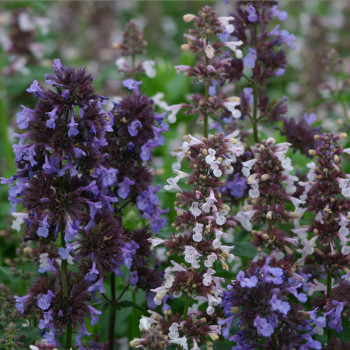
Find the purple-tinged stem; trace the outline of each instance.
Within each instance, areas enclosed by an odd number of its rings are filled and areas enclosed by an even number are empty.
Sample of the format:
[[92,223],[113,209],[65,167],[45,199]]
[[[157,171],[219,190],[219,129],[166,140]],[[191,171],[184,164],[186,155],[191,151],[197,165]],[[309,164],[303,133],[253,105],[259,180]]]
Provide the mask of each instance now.
[[114,333],[115,329],[116,309],[116,287],[115,274],[113,271],[110,276],[111,299],[110,307],[109,322],[109,335],[108,350],[114,350]]

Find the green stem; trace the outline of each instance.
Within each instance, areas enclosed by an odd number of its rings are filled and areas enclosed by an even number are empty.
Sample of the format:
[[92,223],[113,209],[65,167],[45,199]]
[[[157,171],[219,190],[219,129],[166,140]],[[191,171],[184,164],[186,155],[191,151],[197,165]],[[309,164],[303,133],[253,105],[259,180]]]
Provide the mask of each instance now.
[[131,56],[131,65],[133,74],[134,74],[135,64],[135,56],[133,53]]
[[329,298],[331,293],[332,287],[332,275],[330,270],[328,270],[327,277],[327,298]]
[[189,305],[189,298],[190,297],[186,296],[185,304],[184,308],[183,319],[184,321],[187,317]]
[[[328,269],[327,276],[327,298],[330,298],[332,287],[332,274],[330,270],[331,269]],[[329,326],[327,326],[327,342],[328,344],[331,339],[332,335],[332,332]]]
[[109,323],[109,335],[108,350],[113,350],[114,348],[114,333],[115,329],[116,309],[116,283],[115,274],[113,271],[110,276],[110,280],[111,300],[110,306]]
[[[61,277],[62,283],[63,295],[66,297],[68,297],[68,292],[67,277],[66,272],[67,274],[67,261],[66,259],[62,259],[61,266]],[[65,248],[66,246],[65,240],[64,237],[64,230],[63,217],[61,220],[61,246]]]
[[258,131],[258,120],[257,116],[258,108],[258,89],[255,83],[253,86],[254,105],[253,106],[253,121],[252,119],[253,127],[253,132],[255,144],[259,142]]
[[[207,139],[208,138],[209,130],[209,117],[207,111],[207,105],[206,107],[204,117],[204,135]],[[207,82],[205,85],[205,100],[207,104],[209,97],[209,86]],[[210,65],[209,64],[209,60],[207,56],[206,58],[206,66]]]
[[343,111],[345,117],[350,123],[350,118],[346,104],[342,96],[342,92],[340,91],[339,84],[339,80],[337,76],[336,76],[335,80],[336,86],[337,96],[338,94],[339,98]]
[[6,116],[5,96],[4,90],[0,80],[0,138],[2,145],[2,147],[6,161],[7,165],[7,169],[4,173],[4,176],[11,176],[14,174],[15,170],[13,151],[9,140],[8,133],[8,122]]
[[71,349],[72,337],[72,324],[69,322],[67,326],[67,333],[66,344],[66,348],[67,350]]
[[18,290],[18,296],[21,296],[25,288],[25,284],[23,274],[24,276],[24,264],[22,263],[21,267],[21,271],[19,283]]
[[[61,262],[61,276],[62,284],[63,296],[68,299],[69,295],[68,291],[67,272],[67,259],[62,259]],[[70,349],[71,348],[72,338],[72,326],[71,322],[68,322],[67,326],[66,343],[66,349]],[[64,232],[65,226],[63,217],[61,217],[60,226],[61,246],[65,248],[66,247],[65,236]]]
[[350,122],[350,118],[346,104],[344,100],[340,94],[340,100],[343,110],[344,115],[349,122]]
[[[252,122],[254,139],[255,143],[258,143],[259,142],[258,131],[258,95],[259,97],[258,87],[256,83],[253,83],[253,94],[254,98],[253,113]],[[255,25],[254,30],[254,41],[256,47],[257,41],[257,28]]]

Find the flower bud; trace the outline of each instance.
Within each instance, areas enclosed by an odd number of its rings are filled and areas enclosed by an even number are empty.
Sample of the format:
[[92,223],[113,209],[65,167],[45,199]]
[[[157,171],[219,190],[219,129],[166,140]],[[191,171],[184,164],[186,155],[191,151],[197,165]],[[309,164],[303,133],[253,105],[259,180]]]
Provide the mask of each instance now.
[[316,155],[316,151],[312,149],[309,150],[309,155],[312,156]]
[[272,220],[272,211],[268,211],[268,213],[266,215],[266,219],[268,220]]
[[208,333],[209,337],[214,341],[215,341],[220,338],[219,337],[217,334],[217,333]]
[[346,139],[347,138],[347,134],[345,133],[341,133],[340,135],[339,133],[339,138],[342,139]]
[[181,50],[186,51],[188,51],[190,49],[190,45],[188,44],[185,44],[181,45]]
[[192,14],[186,14],[183,16],[183,20],[187,23],[191,22],[196,16]]
[[270,177],[268,174],[264,174],[261,176],[261,180],[263,181],[267,181]]

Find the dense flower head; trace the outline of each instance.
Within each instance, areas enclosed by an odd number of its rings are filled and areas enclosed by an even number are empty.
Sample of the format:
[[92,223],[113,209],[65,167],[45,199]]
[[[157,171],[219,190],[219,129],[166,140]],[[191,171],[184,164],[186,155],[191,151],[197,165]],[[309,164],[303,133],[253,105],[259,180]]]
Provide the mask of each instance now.
[[123,38],[122,42],[119,46],[122,56],[131,56],[139,54],[145,54],[146,52],[144,48],[147,46],[147,42],[143,38],[143,34],[137,25],[135,20],[131,19],[127,24],[123,33]]
[[282,128],[279,128],[281,135],[285,136],[287,140],[291,145],[294,152],[298,150],[303,154],[309,157],[309,150],[316,148],[317,142],[314,138],[315,135],[320,132],[320,127],[314,128],[313,129],[312,125],[316,120],[316,115],[311,113],[310,115],[305,114],[303,118],[297,123],[294,118],[289,118],[283,117],[283,123]]
[[[350,206],[349,180],[342,168],[342,161],[341,156],[344,152],[348,152],[348,149],[343,149],[337,142],[346,135],[342,134],[338,135],[328,134],[314,136],[319,143],[316,150],[310,150],[310,155],[317,155],[317,163],[312,162],[308,165],[310,169],[308,176],[309,182],[303,183],[305,190],[306,200],[309,210],[316,215],[313,224],[309,227],[308,232],[312,232],[314,236],[310,241],[304,241],[310,248],[307,250],[303,248],[303,258],[312,253],[314,257],[308,257],[307,262],[310,263],[314,259],[336,274],[348,263],[350,251],[348,244],[349,239],[347,237],[349,232],[348,227],[349,222],[348,217],[348,213]],[[319,249],[315,250],[316,244]],[[341,248],[339,252],[339,244]]]
[[[285,44],[294,49],[293,40],[295,39],[294,35],[290,34],[285,30],[279,31],[279,25],[273,30],[269,32],[269,24],[275,17],[282,21],[287,18],[287,13],[278,9],[278,1],[238,1],[234,10],[232,23],[235,27],[235,37],[242,42],[241,49],[248,48],[246,55],[243,59],[245,65],[253,70],[253,79],[263,85],[267,85],[270,78],[277,75],[282,75],[286,67],[286,56],[284,50],[280,48],[281,44]],[[254,30],[256,31],[254,35],[249,35]],[[243,58],[233,58],[233,60],[238,60]]]
[[235,217],[245,229],[251,231],[253,222],[256,226],[264,224],[269,226],[261,229],[261,231],[252,231],[254,238],[253,242],[261,249],[266,244],[272,249],[277,248],[282,249],[288,244],[294,244],[297,242],[291,238],[283,231],[278,229],[277,225],[281,223],[290,222],[294,219],[300,217],[299,213],[288,210],[286,204],[291,201],[297,209],[302,202],[298,199],[291,196],[297,190],[293,183],[297,178],[289,174],[292,169],[291,160],[285,155],[289,147],[289,143],[284,143],[276,144],[274,139],[270,138],[252,148],[254,158],[242,163],[242,174],[247,177],[247,182],[250,187],[248,200],[248,204],[244,206],[243,211],[239,212]]
[[[208,323],[212,329],[211,333],[216,334],[213,339],[217,336],[220,328],[217,323],[217,306],[222,302],[222,289],[221,285],[223,278],[216,276],[215,266],[220,263],[223,269],[228,270],[227,262],[232,262],[234,256],[230,251],[235,247],[223,244],[222,238],[227,236],[225,231],[234,226],[235,222],[229,214],[230,209],[223,201],[218,188],[223,185],[222,176],[232,173],[235,160],[245,151],[238,139],[227,137],[221,134],[199,139],[187,134],[181,148],[177,150],[178,159],[186,158],[191,172],[188,174],[180,170],[175,169],[176,177],[168,179],[168,184],[165,189],[170,190],[174,189],[178,190],[176,203],[177,216],[172,226],[179,232],[168,239],[151,238],[152,247],[164,243],[168,251],[167,254],[175,258],[165,270],[164,281],[161,286],[153,290],[156,294],[154,300],[155,304],[159,305],[170,296],[178,299],[182,294],[187,298],[191,298],[195,301],[188,311],[193,317],[192,323],[199,322],[198,306],[206,304],[205,314],[209,317]],[[183,339],[173,323],[174,333],[174,339]],[[187,339],[183,340],[183,348],[187,348],[192,333],[188,333]],[[193,339],[193,347],[204,343],[204,339]],[[186,188],[182,189],[178,182],[187,177]],[[176,322],[184,327],[189,318],[185,318]],[[180,257],[185,262],[178,262]]]
[[61,335],[62,330],[69,324],[72,324],[74,328],[79,329],[86,317],[90,316],[93,324],[93,316],[102,313],[98,311],[92,313],[92,306],[90,306],[91,296],[88,283],[81,274],[73,273],[68,273],[68,284],[70,291],[70,296],[63,295],[61,286],[62,282],[60,273],[58,272],[46,277],[38,278],[28,290],[28,295],[25,301],[25,312],[37,315],[39,321],[38,326],[44,338],[51,344],[55,344],[57,336]]
[[[230,55],[228,64],[225,67],[225,77],[230,81],[237,81],[247,76],[249,77],[248,81],[249,87],[242,90],[241,97],[241,107],[242,115],[249,118],[255,124],[258,118],[259,122],[280,120],[287,112],[286,97],[278,101],[267,96],[267,88],[272,77],[284,75],[287,64],[286,54],[283,48],[283,43],[293,49],[295,48],[293,43],[294,35],[290,34],[285,30],[279,30],[279,24],[275,29],[271,30],[270,25],[273,19],[276,18],[282,21],[287,18],[287,13],[278,9],[278,2],[272,1],[236,1],[234,12],[231,15],[232,20],[231,22],[235,29],[233,34],[236,41],[236,46],[229,45],[231,42],[229,37],[221,38],[224,44],[235,51],[236,55]],[[241,54],[237,55],[237,42],[240,43]]]
[[[121,264],[121,253],[125,240],[124,231],[120,224],[110,212],[105,212],[99,213],[95,216],[95,225],[89,229],[85,229],[81,238],[78,238],[76,243],[80,246],[73,260],[78,262],[80,270],[85,277],[85,278],[93,281],[104,276],[104,274],[113,272]],[[94,275],[92,275],[92,271],[95,271]]]
[[242,173],[243,163],[253,158],[253,153],[249,150],[244,152],[241,156],[237,157],[237,161],[235,165],[233,173],[229,175],[229,176],[223,187],[221,189],[225,199],[235,204],[240,200],[247,195],[248,186],[247,182],[247,178]]
[[282,262],[269,257],[260,261],[258,265],[253,265],[245,271],[240,271],[232,284],[228,286],[229,291],[224,293],[223,308],[227,318],[219,322],[224,326],[223,335],[236,343],[235,349],[245,348],[250,349],[257,347],[265,349],[290,347],[291,346],[307,349],[321,349],[321,345],[318,341],[311,339],[316,330],[312,326],[318,321],[318,327],[325,327],[325,319],[320,317],[316,319],[316,315],[312,313],[307,313],[297,301],[305,303],[307,299],[306,295],[300,292],[302,278],[293,272],[293,269],[285,270],[278,266],[283,266]]
[[[216,12],[209,6],[204,6],[197,15],[188,14],[184,16],[185,22],[193,22],[193,28],[184,36],[189,43],[182,45],[182,50],[189,50],[197,54],[198,58],[194,66],[188,66],[184,65],[176,66],[177,73],[184,72],[186,76],[192,78],[193,82],[205,85],[205,94],[194,94],[191,99],[190,103],[171,106],[168,108],[179,106],[178,108],[185,108],[184,114],[192,116],[195,115],[201,120],[206,119],[210,114],[217,119],[224,112],[230,112],[235,119],[239,118],[241,114],[238,108],[239,100],[234,97],[228,97],[221,93],[220,89],[227,79],[226,70],[225,66],[230,64],[230,59],[224,56],[226,51],[225,44],[239,56],[243,53],[237,48],[243,43],[239,42],[222,43],[218,38],[222,35],[230,36],[234,32],[234,27],[231,23],[233,17],[218,17]],[[172,114],[170,119],[174,119]]]
[[[294,230],[298,234],[300,248],[296,250],[302,254],[298,262],[302,266],[302,270],[308,281],[307,286],[308,294],[312,295],[315,291],[320,291],[322,295],[313,302],[320,307],[327,307],[328,312],[332,307],[333,312],[325,313],[329,323],[338,313],[332,313],[343,308],[340,300],[335,299],[333,304],[328,302],[333,285],[339,283],[339,278],[344,276],[344,271],[348,271],[348,267],[350,259],[350,252],[348,235],[349,231],[349,208],[348,177],[342,169],[342,155],[349,152],[349,149],[343,149],[338,143],[340,139],[346,138],[346,134],[335,135],[331,134],[315,135],[318,147],[309,151],[310,156],[316,156],[315,162],[311,162],[307,165],[310,169],[307,175],[307,181],[300,182],[304,190],[302,196],[306,203],[302,211],[307,210],[315,215],[310,225],[298,228]],[[335,322],[331,327],[341,332],[341,326]],[[328,284],[323,282],[327,278]]]
[[112,46],[121,52],[121,57],[116,60],[116,64],[118,68],[118,72],[126,75],[127,76],[133,77],[137,74],[141,73],[145,73],[149,77],[153,77],[156,75],[156,71],[154,67],[155,63],[153,60],[136,60],[137,56],[146,54],[146,49],[147,43],[144,39],[142,32],[136,23],[132,18],[127,24],[123,33],[123,38],[121,43],[116,43]]
[[129,239],[137,244],[139,248],[137,249],[133,258],[131,269],[134,280],[133,284],[147,292],[160,286],[162,282],[161,271],[150,268],[153,266],[149,263],[152,257],[151,245],[149,240],[151,236],[150,228],[147,225],[145,228],[138,230],[134,230],[131,232],[126,232],[126,235]]
[[[126,95],[114,108],[108,115],[110,122],[110,129],[106,136],[108,141],[108,145],[104,150],[106,153],[105,163],[118,170],[118,179],[123,180],[127,177],[132,181],[138,172],[142,172],[145,177],[150,180],[150,175],[146,175],[148,170],[140,167],[151,158],[151,150],[156,147],[164,144],[164,137],[162,133],[168,130],[168,126],[163,120],[163,116],[156,113],[153,101],[143,94],[140,94],[137,87],[131,87],[134,93]],[[130,183],[128,185],[135,185]]]
[[327,313],[326,311],[324,315],[328,317],[328,326],[332,329],[336,330],[339,333],[343,331],[343,317],[349,316],[350,298],[350,286],[349,281],[344,281],[340,280],[337,286],[333,288],[330,296],[325,306]]
[[200,314],[195,317],[195,315],[191,315],[183,321],[182,318],[178,313],[174,314],[169,310],[164,317],[152,311],[150,317],[142,316],[140,323],[141,338],[133,339],[130,343],[131,346],[136,348],[156,350],[157,349],[166,349],[173,344],[177,345],[183,349],[189,349],[188,344],[190,344],[190,349],[199,349],[199,344],[206,343],[208,349],[211,349],[213,344],[209,339],[214,340],[218,339],[219,326],[210,326],[210,317]]
[[17,182],[11,191],[15,194],[9,196],[13,198],[20,196],[21,191],[29,179],[41,172],[59,177],[75,176],[78,172],[86,176],[90,169],[98,165],[100,157],[99,146],[106,144],[104,136],[106,121],[100,97],[95,94],[92,82],[93,78],[83,69],[76,69],[72,67],[64,67],[58,58],[53,63],[55,75],[46,75],[46,82],[51,85],[54,89],[42,89],[36,80],[27,91],[35,94],[38,101],[34,110],[23,106],[23,111],[17,114],[17,121],[20,129],[26,130],[25,134],[14,134],[19,139],[19,143],[13,146],[19,171],[17,177],[12,180]]

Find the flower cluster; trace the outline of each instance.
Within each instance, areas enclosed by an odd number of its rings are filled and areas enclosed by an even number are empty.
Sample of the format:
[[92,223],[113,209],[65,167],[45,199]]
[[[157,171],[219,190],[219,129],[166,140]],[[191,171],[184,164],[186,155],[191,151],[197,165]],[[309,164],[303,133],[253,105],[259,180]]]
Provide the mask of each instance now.
[[[156,295],[153,301],[158,305],[170,297],[180,298],[183,293],[187,300],[184,315],[169,327],[168,339],[180,341],[183,348],[187,348],[188,340],[194,345],[206,343],[200,332],[193,332],[193,340],[190,333],[183,332],[181,338],[178,329],[182,324],[181,330],[189,322],[186,316],[188,312],[193,327],[203,327],[199,321],[202,317],[209,317],[212,329],[209,333],[220,334],[220,328],[216,322],[216,307],[222,302],[221,278],[216,276],[215,266],[218,261],[224,269],[228,269],[227,262],[232,262],[233,256],[230,252],[233,247],[222,244],[221,239],[227,235],[225,231],[236,224],[229,214],[229,207],[221,200],[221,193],[216,189],[222,185],[221,177],[234,171],[231,164],[243,152],[243,148],[237,140],[226,138],[222,135],[210,136],[201,140],[189,135],[185,139],[182,148],[179,152],[184,154],[193,173],[188,174],[179,170],[175,170],[177,177],[168,179],[167,190],[178,189],[176,204],[177,208],[177,216],[173,228],[182,233],[174,234],[167,240],[156,238],[151,239],[153,246],[164,243],[170,256],[183,257],[184,263],[179,263],[171,259],[172,266],[165,268],[165,280],[162,286],[155,289]],[[183,178],[188,178],[186,184],[190,186],[190,190],[182,190],[178,183]],[[206,316],[199,310],[199,305],[207,303]],[[188,309],[190,298],[194,299],[195,303]]]
[[[62,335],[63,330],[67,328],[67,338],[66,345],[70,346],[72,329],[76,329],[81,335],[85,328],[84,318],[90,315],[92,324],[97,322],[96,315],[102,313],[91,306],[92,293],[103,290],[103,273],[101,261],[95,259],[95,247],[89,247],[89,240],[95,240],[94,232],[105,226],[104,236],[96,239],[103,242],[108,235],[114,245],[114,256],[117,257],[123,239],[119,232],[115,233],[114,224],[109,225],[107,217],[97,216],[99,209],[107,210],[115,199],[102,193],[101,189],[91,175],[91,170],[98,167],[102,158],[101,147],[106,145],[105,133],[107,122],[101,99],[94,91],[92,77],[83,70],[63,66],[59,59],[55,59],[53,66],[55,74],[46,76],[46,81],[52,88],[42,89],[36,80],[27,91],[33,93],[38,101],[34,110],[26,107],[17,116],[18,127],[26,133],[16,135],[20,142],[14,146],[18,173],[8,180],[2,178],[2,182],[10,185],[9,198],[14,209],[20,202],[28,213],[23,239],[37,242],[32,254],[39,267],[37,272],[45,274],[35,282],[25,297],[17,297],[17,308],[22,312],[30,312],[37,315],[42,334],[49,343],[56,344],[56,336]],[[67,267],[75,263],[86,275],[69,272]],[[78,244],[83,247],[80,254],[86,253],[90,259],[85,261],[77,254]],[[77,336],[75,344],[79,345],[81,337]],[[99,277],[99,288],[93,286]]]
[[140,92],[138,86],[142,83],[128,78],[123,85],[133,92],[125,96],[108,114],[109,122],[106,136],[108,145],[103,148],[104,159],[100,167],[96,167],[93,175],[97,180],[102,182],[106,194],[119,198],[118,202],[124,207],[127,203],[135,203],[144,218],[152,218],[152,230],[157,234],[165,224],[165,219],[160,216],[166,211],[159,208],[159,200],[156,195],[160,188],[151,186],[153,177],[147,163],[151,158],[151,151],[156,147],[164,144],[165,139],[162,134],[168,130],[168,124],[163,121],[164,115],[155,113],[154,101]]
[[25,6],[12,11],[8,26],[7,33],[1,31],[1,37],[0,41],[3,49],[9,59],[9,65],[3,69],[4,75],[11,75],[16,72],[19,72],[25,75],[28,75],[30,71],[27,65],[37,64],[44,55],[45,48],[43,44],[38,42],[38,39],[36,34],[36,30],[38,27],[43,35],[48,34],[50,20],[47,18],[39,17],[30,12]]
[[230,120],[239,118],[242,115],[237,107],[240,100],[235,97],[227,97],[217,91],[217,87],[223,86],[227,78],[225,73],[229,60],[223,56],[228,47],[236,51],[237,56],[241,55],[241,51],[235,48],[243,43],[239,42],[228,42],[224,43],[219,40],[219,35],[230,35],[234,30],[234,26],[230,24],[232,17],[218,17],[215,11],[209,6],[205,6],[199,11],[198,16],[190,14],[184,16],[185,22],[193,22],[193,27],[185,37],[189,43],[182,45],[182,50],[189,50],[199,56],[199,58],[194,67],[181,65],[175,67],[178,73],[183,71],[187,77],[191,77],[195,83],[203,83],[205,87],[205,94],[194,94],[190,103],[186,104],[173,105],[168,108],[171,112],[168,118],[169,122],[176,122],[176,113],[182,108],[186,108],[185,115],[196,115],[200,120],[204,120],[206,137],[208,133],[208,116],[218,118],[224,113]]
[[317,142],[314,138],[315,135],[320,132],[320,127],[314,128],[313,129],[312,125],[317,119],[316,114],[310,113],[312,114],[305,114],[298,123],[294,118],[283,118],[283,123],[282,128],[279,128],[281,135],[285,136],[287,140],[291,145],[294,152],[298,150],[304,155],[309,156],[309,150],[316,148]]
[[[349,179],[342,169],[342,164],[341,155],[345,152],[349,152],[349,149],[343,149],[337,144],[340,139],[346,137],[346,134],[335,135],[331,134],[325,134],[321,136],[316,134],[315,138],[319,143],[317,149],[309,151],[310,155],[317,156],[317,163],[312,162],[307,165],[310,169],[308,176],[309,181],[302,184],[304,188],[304,193],[308,210],[316,215],[313,223],[304,230],[304,236],[301,240],[302,246],[302,260],[305,260],[305,265],[310,267],[310,271],[314,279],[328,273],[335,278],[339,276],[349,263],[350,253],[350,249],[348,243],[349,225],[348,214],[350,207]],[[313,266],[318,266],[319,275],[316,271],[311,271]],[[307,231],[313,234],[312,238],[308,240]]]
[[[156,71],[154,67],[155,62],[151,60],[143,60],[139,62],[136,62],[136,55],[145,55],[146,53],[145,47],[147,46],[147,42],[143,38],[143,33],[139,28],[134,20],[130,20],[126,26],[123,35],[123,39],[121,43],[116,43],[112,46],[121,52],[121,57],[116,62],[117,67],[119,72],[128,76],[133,77],[137,74],[141,73],[145,73],[149,77],[153,77],[156,75]],[[130,63],[125,57],[130,57]]]
[[229,291],[224,293],[223,308],[227,317],[219,322],[224,326],[223,331],[224,337],[236,343],[231,349],[282,349],[286,348],[311,349],[321,349],[321,343],[313,338],[314,334],[321,333],[326,324],[325,318],[316,315],[316,310],[306,312],[301,304],[307,301],[306,295],[300,292],[302,277],[293,272],[292,264],[286,260],[277,261],[269,257],[252,264],[246,271],[240,271],[232,284],[228,286]]
[[[248,81],[249,87],[244,88],[241,93],[241,107],[242,115],[248,118],[252,124],[254,133],[255,142],[258,142],[258,123],[265,121],[277,121],[287,112],[286,97],[279,101],[268,98],[267,89],[271,78],[283,75],[287,66],[286,54],[282,46],[286,45],[293,49],[295,48],[293,42],[295,38],[294,35],[290,34],[285,30],[280,30],[278,24],[272,31],[269,24],[276,18],[283,21],[288,17],[287,12],[279,10],[277,1],[237,1],[230,22],[235,29],[233,34],[235,39],[240,43],[241,54],[236,57],[232,56],[226,69],[228,80],[235,82],[240,80],[244,77],[248,77]],[[252,72],[247,76],[243,71],[247,69]],[[229,40],[225,38],[221,40]]]
[[[250,187],[248,201],[241,212],[237,213],[235,217],[245,229],[252,232],[254,238],[253,243],[258,246],[260,250],[266,245],[272,250],[284,250],[288,253],[292,253],[288,245],[297,243],[283,230],[279,229],[277,224],[289,222],[300,217],[298,210],[299,205],[303,203],[301,200],[291,196],[296,190],[294,183],[297,178],[289,174],[293,169],[290,159],[285,155],[288,149],[290,144],[286,143],[275,144],[274,138],[269,138],[252,148],[254,158],[242,163],[242,174],[247,177],[247,181]],[[293,212],[287,209],[287,203],[293,203],[297,211]],[[253,223],[257,225],[265,224],[259,231],[255,230],[252,231]]]

